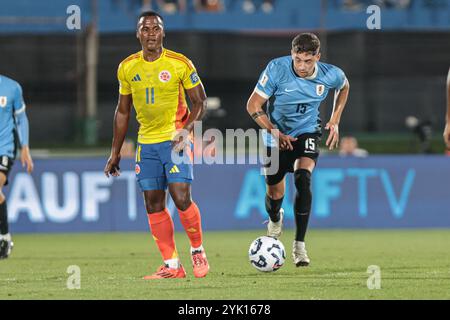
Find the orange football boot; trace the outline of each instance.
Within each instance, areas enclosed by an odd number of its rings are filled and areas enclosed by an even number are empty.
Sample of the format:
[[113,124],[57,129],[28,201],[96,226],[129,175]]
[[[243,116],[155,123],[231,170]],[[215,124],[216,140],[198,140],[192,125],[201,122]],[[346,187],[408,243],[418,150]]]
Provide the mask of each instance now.
[[184,278],[186,277],[186,273],[184,268],[180,263],[180,267],[177,269],[173,269],[168,267],[168,265],[163,265],[158,268],[157,272],[151,275],[145,276],[144,275],[144,280],[160,279],[173,278]]
[[207,260],[206,255],[204,250],[200,251],[194,251],[191,255],[191,259],[193,266],[193,270],[194,276],[198,278],[205,277],[207,274],[209,270],[209,265]]

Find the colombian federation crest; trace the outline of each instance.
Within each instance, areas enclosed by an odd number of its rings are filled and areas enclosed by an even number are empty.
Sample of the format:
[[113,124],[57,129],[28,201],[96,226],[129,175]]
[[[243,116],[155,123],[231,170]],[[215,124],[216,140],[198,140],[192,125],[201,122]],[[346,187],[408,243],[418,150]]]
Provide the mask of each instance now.
[[137,163],[135,166],[135,172],[137,176],[141,171],[140,167]]
[[316,93],[318,96],[322,96],[325,90],[325,89],[324,85],[317,85],[316,88]]
[[0,96],[0,107],[6,107],[7,101],[7,97],[5,96]]
[[159,73],[159,79],[160,81],[165,83],[169,81],[171,79],[171,75],[169,71],[165,70],[164,70]]

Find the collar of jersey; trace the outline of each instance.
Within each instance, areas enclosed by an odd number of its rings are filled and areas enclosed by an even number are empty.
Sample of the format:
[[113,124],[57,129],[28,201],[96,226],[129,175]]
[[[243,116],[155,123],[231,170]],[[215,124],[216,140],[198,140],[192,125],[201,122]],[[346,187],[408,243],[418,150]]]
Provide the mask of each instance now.
[[164,48],[163,47],[162,52],[159,58],[155,60],[150,62],[150,61],[145,60],[145,58],[143,56],[143,50],[141,50],[140,55],[141,60],[145,62],[145,63],[152,64],[159,61],[164,57],[166,53],[166,49]]
[[309,80],[313,80],[317,77],[318,71],[318,66],[316,62],[314,69],[315,67],[313,74],[311,76],[303,78],[299,76],[296,74],[294,69],[293,62],[291,62],[291,70],[295,77],[302,79]]

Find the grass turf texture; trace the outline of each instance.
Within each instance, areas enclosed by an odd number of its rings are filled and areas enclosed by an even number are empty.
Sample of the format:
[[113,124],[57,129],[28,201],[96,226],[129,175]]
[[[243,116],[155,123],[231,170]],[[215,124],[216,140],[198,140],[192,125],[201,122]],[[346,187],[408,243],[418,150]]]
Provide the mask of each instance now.
[[[202,279],[194,278],[188,254],[189,243],[184,233],[176,233],[177,248],[188,275],[186,279],[176,279],[145,281],[140,277],[154,272],[162,261],[149,233],[60,234],[13,235],[15,247],[10,258],[0,261],[0,299],[254,299],[450,299],[450,230],[310,230],[307,236],[307,247],[312,263],[308,268],[295,268],[291,257],[292,231],[287,231],[280,237],[287,250],[287,261],[281,269],[273,273],[262,273],[253,268],[248,261],[247,252],[251,241],[264,232],[260,231],[205,232],[205,244],[211,269],[207,277]],[[65,286],[69,275],[66,271],[69,265],[78,265],[81,269],[81,290],[70,290]],[[381,290],[371,290],[367,289],[368,265],[378,265],[381,270]]]

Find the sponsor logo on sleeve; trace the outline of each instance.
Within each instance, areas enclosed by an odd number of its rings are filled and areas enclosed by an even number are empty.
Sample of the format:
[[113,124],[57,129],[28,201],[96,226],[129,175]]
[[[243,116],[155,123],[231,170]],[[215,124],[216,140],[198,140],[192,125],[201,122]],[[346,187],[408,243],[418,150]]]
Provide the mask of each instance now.
[[260,81],[259,82],[262,87],[266,87],[265,86],[269,78],[268,77],[266,74],[267,73],[264,73]]
[[199,80],[199,78],[196,72],[194,72],[190,75],[190,79],[192,84],[196,84]]

